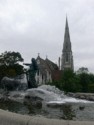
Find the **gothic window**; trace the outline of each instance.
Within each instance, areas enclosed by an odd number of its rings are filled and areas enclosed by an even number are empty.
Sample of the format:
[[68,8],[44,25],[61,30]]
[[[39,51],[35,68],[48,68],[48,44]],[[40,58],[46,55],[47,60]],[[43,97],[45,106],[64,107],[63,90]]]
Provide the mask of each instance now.
[[68,53],[66,53],[66,62],[68,62]]

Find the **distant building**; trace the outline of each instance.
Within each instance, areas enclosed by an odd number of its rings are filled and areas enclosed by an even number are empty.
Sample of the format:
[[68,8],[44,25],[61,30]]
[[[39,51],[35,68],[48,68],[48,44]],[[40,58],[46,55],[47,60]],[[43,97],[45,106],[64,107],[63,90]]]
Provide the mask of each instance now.
[[69,30],[68,21],[66,17],[65,33],[64,36],[64,40],[62,53],[61,62],[61,70],[70,69],[74,70],[73,58],[72,51],[71,43],[70,38]]
[[36,79],[36,81],[38,85],[45,84],[49,82],[55,81],[59,81],[62,77],[62,72],[66,69],[72,69],[74,72],[74,68],[73,59],[72,50],[70,38],[69,30],[68,21],[66,17],[65,33],[64,36],[64,40],[62,54],[61,60],[59,56],[58,62],[58,66],[53,62],[50,60],[46,58],[45,60],[40,57],[38,53],[38,56],[36,60],[38,66],[38,70],[35,77]]
[[59,71],[59,69],[57,65],[48,59],[46,58],[45,60],[43,59],[38,55],[37,60],[36,58],[37,64],[39,69],[36,74],[36,81],[39,85],[44,84],[50,82],[52,82],[54,79],[54,73],[58,71]]
[[[48,59],[46,58],[45,60],[41,58],[40,58],[39,54],[36,60],[39,68],[39,70],[36,75],[36,80],[39,85],[54,81],[59,81],[61,79],[62,75],[62,71],[66,69],[72,69],[74,72],[74,68],[73,59],[72,50],[69,31],[68,21],[66,17],[65,33],[64,36],[63,50],[62,51],[61,64],[60,63],[60,57],[58,60],[58,66],[54,63]],[[60,66],[60,64],[61,65],[61,69]]]

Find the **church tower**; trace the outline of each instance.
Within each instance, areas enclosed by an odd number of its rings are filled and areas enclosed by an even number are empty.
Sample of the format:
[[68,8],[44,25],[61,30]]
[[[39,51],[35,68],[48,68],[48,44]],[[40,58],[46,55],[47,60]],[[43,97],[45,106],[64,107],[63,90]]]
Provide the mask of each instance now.
[[70,69],[74,70],[73,62],[73,58],[72,51],[70,38],[69,29],[67,17],[66,18],[66,22],[65,29],[64,40],[62,53],[61,62],[61,70]]

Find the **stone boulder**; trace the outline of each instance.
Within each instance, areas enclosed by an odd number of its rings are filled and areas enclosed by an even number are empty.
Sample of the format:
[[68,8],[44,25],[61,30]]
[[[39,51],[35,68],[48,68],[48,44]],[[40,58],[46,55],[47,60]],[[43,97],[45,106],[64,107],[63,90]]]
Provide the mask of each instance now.
[[94,101],[94,93],[68,93],[67,95],[71,97],[78,98],[78,99],[82,99],[92,101]]
[[56,101],[60,99],[58,98],[60,98],[58,94],[57,94],[52,91],[50,90],[52,89],[47,89],[50,87],[48,86],[49,87],[45,86],[44,88],[44,84],[43,86],[36,88],[29,89],[27,90],[25,95],[24,102],[26,105],[37,107],[42,107],[48,103],[46,102],[52,101]]
[[26,79],[24,77],[26,76],[22,75],[15,78],[11,78],[5,77],[1,80],[1,87],[5,90],[10,90],[8,91],[13,90],[26,90],[28,86],[27,87],[27,82],[23,79]]

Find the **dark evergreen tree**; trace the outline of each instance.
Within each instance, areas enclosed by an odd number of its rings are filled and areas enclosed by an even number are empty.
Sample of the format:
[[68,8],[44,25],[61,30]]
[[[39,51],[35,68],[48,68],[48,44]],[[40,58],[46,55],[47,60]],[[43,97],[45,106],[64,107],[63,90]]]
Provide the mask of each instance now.
[[23,73],[24,71],[23,66],[18,63],[23,61],[23,59],[20,53],[18,52],[13,52],[9,51],[9,52],[6,51],[0,55],[0,81],[4,76],[13,77],[14,77]]

